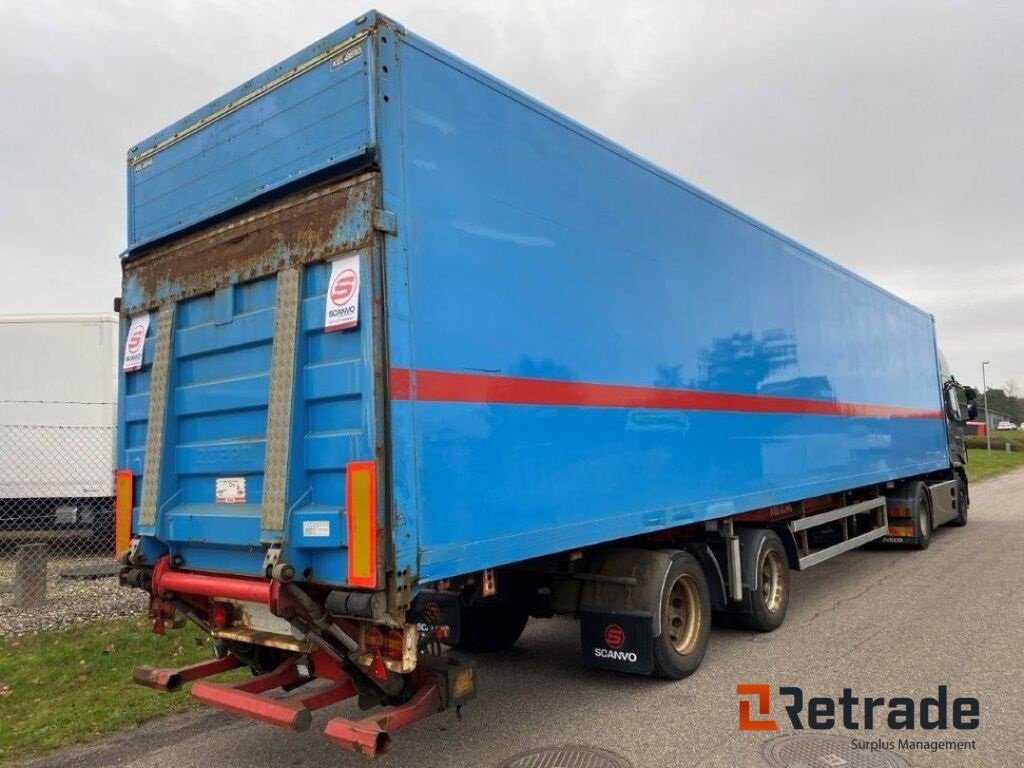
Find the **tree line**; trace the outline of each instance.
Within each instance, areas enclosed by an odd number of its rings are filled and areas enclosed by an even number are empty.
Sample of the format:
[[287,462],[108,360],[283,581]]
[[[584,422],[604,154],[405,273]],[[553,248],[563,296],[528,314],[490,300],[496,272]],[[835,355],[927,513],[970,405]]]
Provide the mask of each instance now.
[[[988,390],[988,406],[993,411],[1010,415],[1012,421],[1018,424],[1024,421],[1024,398],[1020,387],[1015,380],[1010,380],[1001,388],[991,386]],[[979,394],[979,410],[983,407],[984,401]]]

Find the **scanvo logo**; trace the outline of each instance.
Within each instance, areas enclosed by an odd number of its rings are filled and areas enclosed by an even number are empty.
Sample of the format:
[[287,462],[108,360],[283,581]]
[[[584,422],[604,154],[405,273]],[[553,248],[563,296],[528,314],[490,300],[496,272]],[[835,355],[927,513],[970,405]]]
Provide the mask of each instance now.
[[350,269],[346,269],[333,279],[330,289],[330,300],[335,306],[342,307],[346,305],[351,301],[357,290],[358,286],[358,277],[354,270]]
[[358,323],[359,307],[360,263],[358,254],[353,254],[332,261],[326,294],[324,322],[324,331],[336,331],[355,327]]
[[146,331],[143,327],[136,325],[131,331],[128,337],[127,344],[127,350],[129,354],[135,354],[139,351],[144,339]]
[[144,355],[145,339],[148,332],[150,321],[150,316],[148,312],[132,317],[125,339],[124,354],[122,366],[122,370],[127,373],[141,370]]
[[[940,685],[935,696],[924,697],[919,700],[909,697],[856,697],[851,688],[844,688],[841,697],[818,696],[806,698],[802,688],[790,686],[779,687],[778,695],[783,698],[783,709],[793,729],[829,730],[838,726],[852,730],[872,730],[880,724],[892,730],[914,730],[919,727],[924,730],[974,730],[980,725],[980,701],[973,697],[959,697],[949,700],[948,686]],[[771,690],[769,684],[747,684],[736,685],[739,702],[739,731],[779,731],[778,722],[772,717]]]
[[613,650],[620,650],[625,643],[625,634],[622,628],[616,624],[609,624],[604,631],[604,640],[606,645]]
[[619,624],[609,624],[604,628],[603,639],[606,647],[598,647],[594,649],[594,657],[637,663],[638,655],[634,652],[621,650],[626,643],[626,634]]

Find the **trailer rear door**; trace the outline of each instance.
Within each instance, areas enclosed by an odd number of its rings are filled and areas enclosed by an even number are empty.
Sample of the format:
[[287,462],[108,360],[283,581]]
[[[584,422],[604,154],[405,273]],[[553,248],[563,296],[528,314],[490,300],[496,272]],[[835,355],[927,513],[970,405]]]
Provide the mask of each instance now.
[[[122,308],[122,355],[133,318],[150,316],[141,369],[121,374],[119,463],[134,472],[133,529],[155,557],[165,549],[180,568],[253,575],[264,574],[266,549],[279,545],[282,559],[295,566],[298,578],[337,585],[383,586],[384,523],[373,473],[381,465],[378,444],[380,338],[378,245],[372,221],[380,198],[378,175],[370,174],[309,189],[132,257],[125,263]],[[359,302],[356,326],[325,331],[333,261],[351,269],[335,287],[337,303]],[[355,503],[363,508],[362,517],[347,515],[346,492],[354,477]]]

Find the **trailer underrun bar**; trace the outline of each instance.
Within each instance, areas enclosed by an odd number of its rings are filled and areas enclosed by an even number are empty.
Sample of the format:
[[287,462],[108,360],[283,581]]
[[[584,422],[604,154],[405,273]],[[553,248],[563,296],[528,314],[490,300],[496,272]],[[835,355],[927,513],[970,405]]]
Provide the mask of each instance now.
[[[248,664],[229,650],[224,657],[177,668],[136,667],[132,676],[135,683],[164,692],[175,692],[192,681],[191,695],[200,702],[236,715],[297,732],[309,730],[314,711],[354,698],[373,684],[359,678],[360,670],[334,651],[320,649],[308,654],[293,655],[271,670],[237,683],[215,682],[208,679]],[[387,752],[392,732],[453,706],[459,707],[475,695],[475,674],[473,666],[446,656],[422,655],[406,686],[391,696],[379,690],[372,700],[393,703],[361,720],[334,717],[325,726],[325,736],[334,744],[372,758]],[[236,600],[262,603],[275,612],[281,608],[281,583],[271,580],[173,570],[165,556],[154,567],[151,580],[154,601],[185,600],[190,602]],[[289,693],[285,697],[274,693],[280,690]]]
[[[136,667],[132,677],[136,683],[168,693],[180,690],[184,683],[195,681],[190,694],[200,702],[236,715],[297,732],[310,730],[313,712],[352,698],[359,693],[354,679],[331,662],[321,651],[312,656],[311,668],[302,668],[294,659],[284,663],[272,671],[234,684],[212,682],[206,679],[244,665],[233,655],[178,668]],[[376,757],[386,753],[390,745],[390,734],[429,716],[443,711],[454,703],[457,707],[471,695],[474,687],[472,668],[456,664],[446,664],[458,672],[448,676],[438,669],[426,670],[420,675],[421,685],[406,702],[386,708],[357,721],[338,716],[330,719],[324,729],[325,736],[334,744],[367,757]],[[280,689],[300,692],[271,698],[270,694]]]

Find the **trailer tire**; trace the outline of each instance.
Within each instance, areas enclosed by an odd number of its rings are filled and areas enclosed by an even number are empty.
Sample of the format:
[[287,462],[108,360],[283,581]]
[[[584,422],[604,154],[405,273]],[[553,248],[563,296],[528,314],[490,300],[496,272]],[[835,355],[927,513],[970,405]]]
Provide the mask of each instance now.
[[501,600],[490,600],[461,607],[461,630],[458,642],[452,645],[455,649],[474,652],[491,653],[507,650],[515,644],[523,633],[529,618],[528,610],[517,601]]
[[759,632],[771,632],[781,626],[785,619],[790,597],[790,572],[784,543],[775,531],[763,528],[743,528],[738,530],[741,543],[741,561],[742,573],[751,575],[750,589],[745,583],[743,607],[733,614],[736,622],[740,627]]
[[926,487],[923,482],[917,481],[913,483],[911,497],[914,501],[913,516],[916,536],[910,548],[921,551],[929,548],[933,530],[931,512]]
[[688,676],[698,669],[707,649],[711,624],[711,611],[709,590],[705,574],[699,562],[690,553],[680,553],[669,568],[661,600],[661,633],[653,639],[654,676],[669,679],[680,679]]

